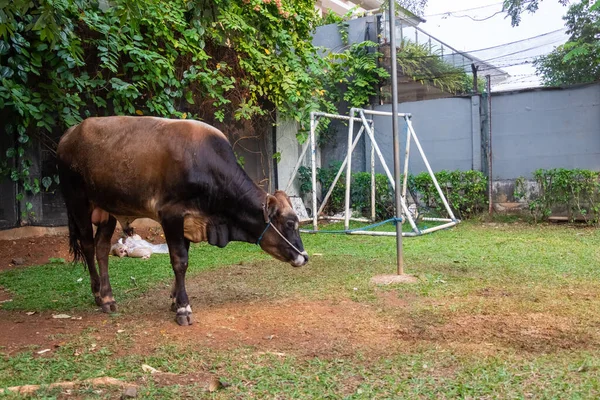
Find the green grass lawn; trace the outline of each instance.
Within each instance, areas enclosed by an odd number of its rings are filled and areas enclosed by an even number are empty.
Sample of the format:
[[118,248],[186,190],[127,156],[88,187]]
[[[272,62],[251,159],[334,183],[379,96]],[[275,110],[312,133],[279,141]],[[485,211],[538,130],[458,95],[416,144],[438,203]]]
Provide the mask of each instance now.
[[[140,349],[140,335],[124,334],[111,341],[98,341],[107,329],[128,324],[149,330],[166,315],[168,287],[173,279],[167,256],[155,255],[149,260],[111,258],[111,279],[115,297],[121,306],[121,313],[100,323],[91,323],[87,330],[63,336],[61,347],[41,357],[33,348],[0,356],[0,387],[109,376],[140,384],[139,398],[352,398],[599,398],[600,392],[600,232],[581,226],[465,222],[452,229],[421,237],[404,239],[405,271],[420,278],[417,284],[375,288],[369,281],[374,275],[395,272],[395,238],[320,234],[302,236],[311,259],[308,266],[296,269],[271,259],[255,246],[233,243],[224,250],[202,244],[192,246],[187,286],[199,325],[186,329],[167,322],[160,330],[167,339],[156,338],[151,348]],[[298,314],[298,304],[327,308],[332,314],[294,318],[297,329],[313,329],[340,333],[339,343],[329,343],[326,351],[318,341],[261,345],[244,338],[229,341],[227,346],[211,346],[200,310],[233,310],[236,304],[248,313],[269,304]],[[95,313],[87,273],[81,265],[51,264],[0,273],[0,285],[10,292],[14,301],[2,304],[3,313],[44,312]],[[232,386],[209,394],[204,384],[189,379],[201,373],[217,375]],[[97,389],[83,386],[71,393],[82,398],[112,398],[120,396],[118,389]],[[144,363],[169,373],[168,378],[153,379],[139,367]],[[345,323],[356,315],[356,326],[374,335],[362,337],[359,331],[344,336]],[[57,389],[38,392],[39,397],[49,398],[65,396]],[[219,325],[226,324],[231,315],[216,316]],[[251,320],[247,335],[261,320]],[[396,334],[384,334],[389,325]]]

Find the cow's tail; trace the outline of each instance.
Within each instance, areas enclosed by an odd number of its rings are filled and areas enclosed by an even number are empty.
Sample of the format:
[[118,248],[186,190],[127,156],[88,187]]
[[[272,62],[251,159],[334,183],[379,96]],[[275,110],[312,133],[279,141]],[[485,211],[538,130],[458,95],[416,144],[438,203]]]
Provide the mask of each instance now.
[[73,263],[82,262],[86,268],[87,266],[87,262],[82,249],[81,242],[81,234],[75,216],[67,205],[68,226],[69,232],[69,243],[70,253],[73,257]]
[[80,177],[73,173],[65,163],[61,159],[60,154],[58,154],[58,169],[60,180],[60,186],[66,206],[68,222],[69,236],[69,243],[70,253],[73,257],[73,262],[83,262],[84,268],[87,267],[87,261],[81,243],[83,238],[81,227],[85,221],[81,220],[85,212],[76,212],[82,210],[88,207],[88,203],[83,190]]

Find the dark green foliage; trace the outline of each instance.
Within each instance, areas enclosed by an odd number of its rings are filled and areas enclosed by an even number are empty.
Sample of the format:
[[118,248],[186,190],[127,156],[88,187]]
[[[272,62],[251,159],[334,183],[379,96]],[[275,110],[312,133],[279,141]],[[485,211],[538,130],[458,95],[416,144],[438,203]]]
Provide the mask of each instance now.
[[574,4],[569,8],[567,15],[563,18],[566,22],[567,32],[570,36],[568,42],[556,48],[550,53],[535,60],[534,64],[538,74],[542,76],[543,83],[548,86],[554,86],[593,82],[600,79],[600,43],[598,39],[600,34],[600,0],[591,5],[589,0],[584,0],[579,3]]
[[[461,219],[469,218],[482,211],[487,205],[487,179],[480,171],[460,171],[442,171],[435,173],[437,179],[456,216]],[[408,176],[408,187],[417,198],[420,206],[445,215],[445,209],[431,178],[428,173]],[[370,216],[371,194],[371,175],[367,172],[352,173],[351,194],[351,206],[354,210]],[[380,220],[393,217],[395,212],[394,194],[386,175],[376,173],[376,218]],[[344,211],[345,191],[345,173],[343,173],[336,186],[331,196],[325,211],[331,213],[335,213]],[[329,168],[318,168],[317,177],[322,186],[322,192],[318,198],[323,199],[342,163],[336,162],[331,164]],[[312,190],[310,169],[302,166],[299,171],[300,189],[302,194],[307,194]]]
[[[19,200],[30,201],[29,197],[52,185],[52,176],[37,180],[30,177],[31,161],[26,151],[35,136],[45,141],[52,152],[56,136],[87,117],[120,114],[202,119],[209,123],[245,120],[267,115],[275,107],[284,118],[305,122],[310,111],[318,109],[333,111],[341,96],[337,90],[329,90],[344,82],[349,88],[344,98],[354,106],[363,106],[386,71],[376,66],[377,53],[371,50],[373,43],[355,44],[342,53],[324,59],[311,44],[311,35],[319,19],[312,0],[291,1],[225,0],[192,2],[185,0],[165,1],[118,0],[100,3],[93,0],[16,0],[0,2],[0,127],[16,144],[0,156],[0,178],[7,177],[18,183]],[[26,203],[23,219],[32,206]]]
[[536,199],[530,202],[529,207],[536,221],[546,219],[551,215],[553,210],[558,209],[562,211],[566,211],[571,221],[577,218],[583,218],[587,223],[596,224],[600,221],[600,172],[578,169],[565,169],[559,168],[550,170],[539,169],[534,172],[534,177],[539,186],[539,194]]
[[[342,173],[329,199],[328,204],[324,211],[324,212],[334,214],[344,210],[346,180],[345,173]],[[321,196],[318,195],[319,199],[323,199],[333,182],[337,173],[341,167],[342,163],[338,161],[331,164],[329,168],[317,168],[317,182],[321,185],[322,191]],[[305,166],[299,168],[299,177],[301,194],[306,194],[312,191],[311,174],[311,170]]]
[[[542,0],[504,0],[503,9],[511,19],[512,26],[518,26],[521,21],[521,15],[525,12],[533,13],[538,10],[539,4]],[[559,3],[566,6],[569,2],[569,0],[558,0]]]
[[[342,211],[344,209],[345,201],[346,179],[346,175],[344,171],[341,175],[332,193],[328,202],[328,205],[324,211],[326,212],[335,213]],[[338,161],[331,164],[329,168],[319,168],[317,174],[317,179],[322,188],[322,198],[324,197],[331,186],[337,173],[341,167],[342,163]]]
[[[371,174],[367,172],[359,172],[353,174],[352,179],[351,192],[352,208],[360,212],[364,215],[370,215],[371,205]],[[394,195],[386,175],[382,174],[375,174],[375,210],[377,219],[382,220],[390,218],[394,216]]]
[[336,102],[342,99],[348,103],[349,107],[362,107],[368,104],[371,97],[376,95],[378,87],[389,75],[385,69],[378,66],[378,58],[382,55],[376,51],[377,44],[369,41],[359,43],[355,43],[349,46],[349,48],[339,53],[330,53],[327,57],[329,65],[326,75],[324,78],[325,90]]
[[425,85],[428,84],[435,86],[444,91],[455,94],[471,92],[472,88],[472,75],[468,74],[461,68],[456,67],[444,61],[442,57],[438,54],[432,53],[428,44],[417,44],[407,40],[403,40],[398,50],[397,57],[399,71],[406,76]]
[[[484,210],[487,204],[487,179],[482,172],[473,170],[465,171],[448,171],[445,170],[435,173],[436,178],[456,217],[460,219],[467,219]],[[416,191],[426,206],[444,214],[445,209],[437,191],[429,174],[424,172],[414,176],[409,176],[409,188]]]

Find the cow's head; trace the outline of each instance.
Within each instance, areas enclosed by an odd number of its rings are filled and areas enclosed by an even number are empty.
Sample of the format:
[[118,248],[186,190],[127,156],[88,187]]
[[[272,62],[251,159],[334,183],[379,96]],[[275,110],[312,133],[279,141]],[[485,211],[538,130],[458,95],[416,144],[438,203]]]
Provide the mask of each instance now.
[[305,265],[308,261],[308,255],[304,249],[299,232],[299,221],[297,216],[287,195],[282,191],[277,191],[272,195],[267,195],[266,202],[264,208],[265,229],[259,241],[261,248],[275,258],[282,261],[287,262],[296,267]]

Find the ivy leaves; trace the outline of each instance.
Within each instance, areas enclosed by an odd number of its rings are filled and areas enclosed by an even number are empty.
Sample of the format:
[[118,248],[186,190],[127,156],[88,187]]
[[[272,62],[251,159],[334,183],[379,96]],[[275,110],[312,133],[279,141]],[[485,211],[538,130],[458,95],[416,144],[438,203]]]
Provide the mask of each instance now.
[[34,137],[54,136],[88,117],[119,114],[151,115],[180,118],[206,116],[209,122],[231,119],[248,120],[276,109],[286,118],[306,123],[310,112],[317,109],[331,111],[341,98],[340,83],[348,87],[345,99],[353,106],[363,106],[376,91],[377,84],[387,73],[376,64],[377,54],[372,48],[375,44],[355,45],[342,54],[323,58],[311,43],[311,33],[317,25],[318,17],[312,0],[179,0],[167,1],[117,0],[99,3],[92,0],[0,0],[0,113],[9,117],[2,122],[5,133],[16,139],[14,147],[0,156],[1,174],[19,182],[20,200],[51,187],[56,181],[50,177],[31,177],[27,148]]

